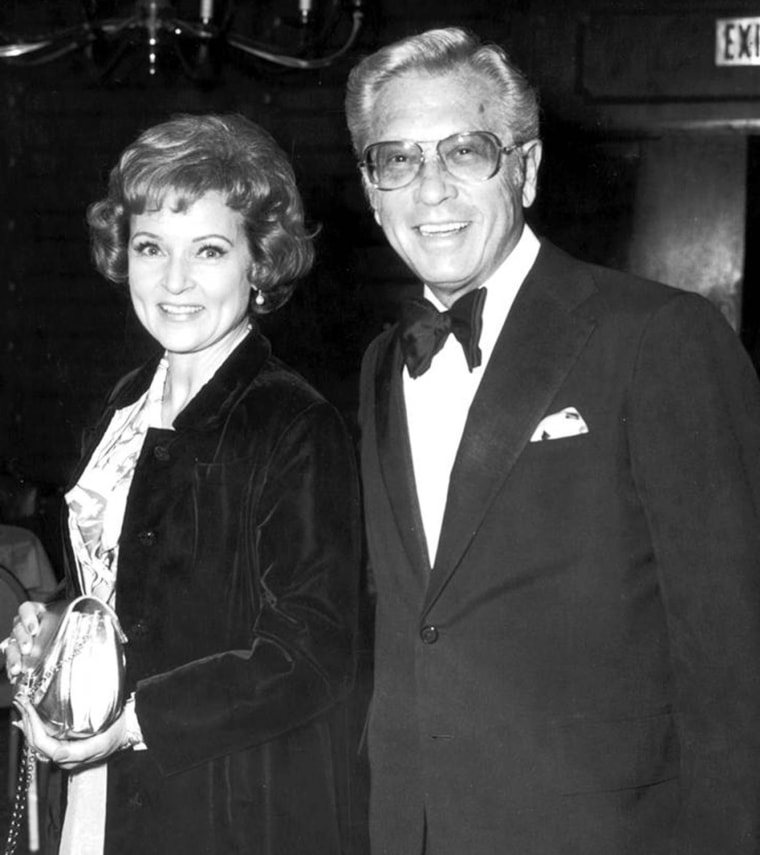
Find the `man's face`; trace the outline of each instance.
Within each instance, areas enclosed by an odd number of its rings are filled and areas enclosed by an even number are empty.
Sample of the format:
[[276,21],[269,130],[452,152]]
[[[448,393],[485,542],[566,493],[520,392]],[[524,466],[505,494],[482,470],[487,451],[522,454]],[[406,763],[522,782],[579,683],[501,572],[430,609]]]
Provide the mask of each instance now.
[[[445,305],[452,305],[461,295],[482,285],[510,253],[519,239],[523,226],[523,209],[534,201],[541,146],[537,141],[502,157],[501,170],[491,179],[469,183],[449,174],[435,155],[435,146],[424,146],[426,160],[410,185],[385,192],[366,184],[375,216],[393,248],[417,276],[428,285]],[[369,143],[398,140],[436,141],[460,132],[487,131],[495,133],[506,147],[517,141],[499,121],[494,84],[471,73],[435,76],[413,73],[394,79],[381,90],[376,105]]]

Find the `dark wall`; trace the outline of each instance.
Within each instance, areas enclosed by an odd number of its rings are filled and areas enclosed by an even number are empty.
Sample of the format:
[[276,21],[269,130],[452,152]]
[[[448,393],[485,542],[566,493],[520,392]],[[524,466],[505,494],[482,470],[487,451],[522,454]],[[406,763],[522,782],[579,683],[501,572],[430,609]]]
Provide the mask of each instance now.
[[[86,206],[102,193],[108,172],[122,147],[144,128],[178,111],[241,111],[270,130],[292,158],[311,219],[320,225],[318,265],[288,306],[264,324],[278,352],[332,398],[351,421],[354,417],[358,366],[363,347],[392,314],[394,285],[407,286],[410,278],[388,250],[366,208],[343,120],[343,89],[348,69],[361,54],[392,38],[438,24],[460,22],[496,39],[504,37],[506,6],[495,17],[489,2],[447,3],[418,2],[412,11],[399,0],[368,3],[366,24],[355,52],[342,63],[321,72],[282,71],[237,58],[225,65],[215,85],[198,86],[189,82],[169,60],[161,65],[155,79],[148,79],[145,54],[137,54],[119,66],[104,85],[95,80],[89,64],[80,53],[34,69],[0,66],[0,340],[0,459],[13,458],[31,478],[64,483],[78,454],[78,437],[116,378],[150,352],[152,346],[133,319],[124,293],[91,270],[84,217]],[[30,0],[0,10],[0,31],[34,32],[75,19],[79,3]],[[252,4],[241,2],[239,28],[257,26]],[[115,14],[131,5],[111,1]],[[280,11],[272,3],[263,5],[274,15]]]
[[[545,152],[538,201],[529,216],[538,230],[581,257],[626,268],[637,184],[648,142],[662,133],[663,102],[627,96],[623,116],[637,116],[639,131],[615,119],[604,100],[589,95],[582,59],[594,54],[583,32],[604,33],[589,11],[603,4],[574,0],[560,5],[549,0],[417,0],[366,0],[366,23],[355,50],[339,64],[320,72],[281,71],[230,55],[214,85],[191,84],[173,61],[162,62],[156,79],[148,79],[145,53],[130,54],[103,85],[80,53],[31,70],[0,65],[0,460],[12,458],[32,479],[64,484],[78,455],[78,437],[116,378],[151,352],[152,346],[133,319],[124,293],[101,279],[90,267],[84,214],[87,205],[102,193],[108,171],[121,149],[138,131],[179,111],[241,111],[270,130],[292,158],[311,219],[320,224],[318,265],[289,304],[264,325],[281,357],[305,373],[353,422],[360,356],[368,340],[394,317],[396,303],[415,286],[408,272],[387,247],[366,206],[344,123],[343,90],[349,68],[361,55],[393,39],[434,26],[461,24],[504,44],[539,85],[543,95]],[[14,30],[30,33],[73,21],[81,8],[79,0],[8,0],[0,5],[0,32]],[[237,26],[245,33],[278,36],[274,22],[293,14],[297,0],[238,0]],[[674,9],[676,21],[692,21],[690,12],[671,0],[623,3],[610,0],[607,5],[616,14],[624,7],[637,15]],[[132,7],[132,0],[98,0],[116,14]],[[197,9],[197,0],[177,0],[179,9]]]

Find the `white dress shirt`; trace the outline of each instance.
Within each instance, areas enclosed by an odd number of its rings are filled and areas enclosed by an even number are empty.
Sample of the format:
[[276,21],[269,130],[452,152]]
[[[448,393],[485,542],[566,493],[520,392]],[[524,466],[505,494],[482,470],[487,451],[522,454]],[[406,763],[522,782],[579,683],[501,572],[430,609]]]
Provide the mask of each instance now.
[[[517,245],[503,263],[483,285],[487,289],[480,342],[482,364],[469,372],[462,346],[453,334],[449,335],[443,348],[434,358],[431,367],[422,375],[413,380],[405,367],[403,374],[403,387],[412,457],[417,493],[431,566],[435,559],[445,508],[451,471],[462,436],[468,412],[499,335],[520,287],[536,259],[540,242],[526,225]],[[442,311],[446,310],[426,284],[423,295]]]

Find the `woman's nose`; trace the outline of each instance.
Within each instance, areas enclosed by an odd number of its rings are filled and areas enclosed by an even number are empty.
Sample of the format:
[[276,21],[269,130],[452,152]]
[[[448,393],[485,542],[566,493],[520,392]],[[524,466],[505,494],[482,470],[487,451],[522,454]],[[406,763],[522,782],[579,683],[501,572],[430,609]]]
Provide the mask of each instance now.
[[171,293],[181,293],[192,285],[190,274],[189,266],[185,260],[180,256],[173,256],[168,259],[164,270],[163,285],[165,289]]

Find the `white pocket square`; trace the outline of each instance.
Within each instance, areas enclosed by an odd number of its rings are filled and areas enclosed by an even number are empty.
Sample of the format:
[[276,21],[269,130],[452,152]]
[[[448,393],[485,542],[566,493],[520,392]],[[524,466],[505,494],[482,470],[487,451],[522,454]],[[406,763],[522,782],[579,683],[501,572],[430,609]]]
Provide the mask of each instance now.
[[588,427],[576,408],[568,407],[560,411],[547,416],[541,421],[531,437],[531,442],[537,442],[581,435],[589,432]]

